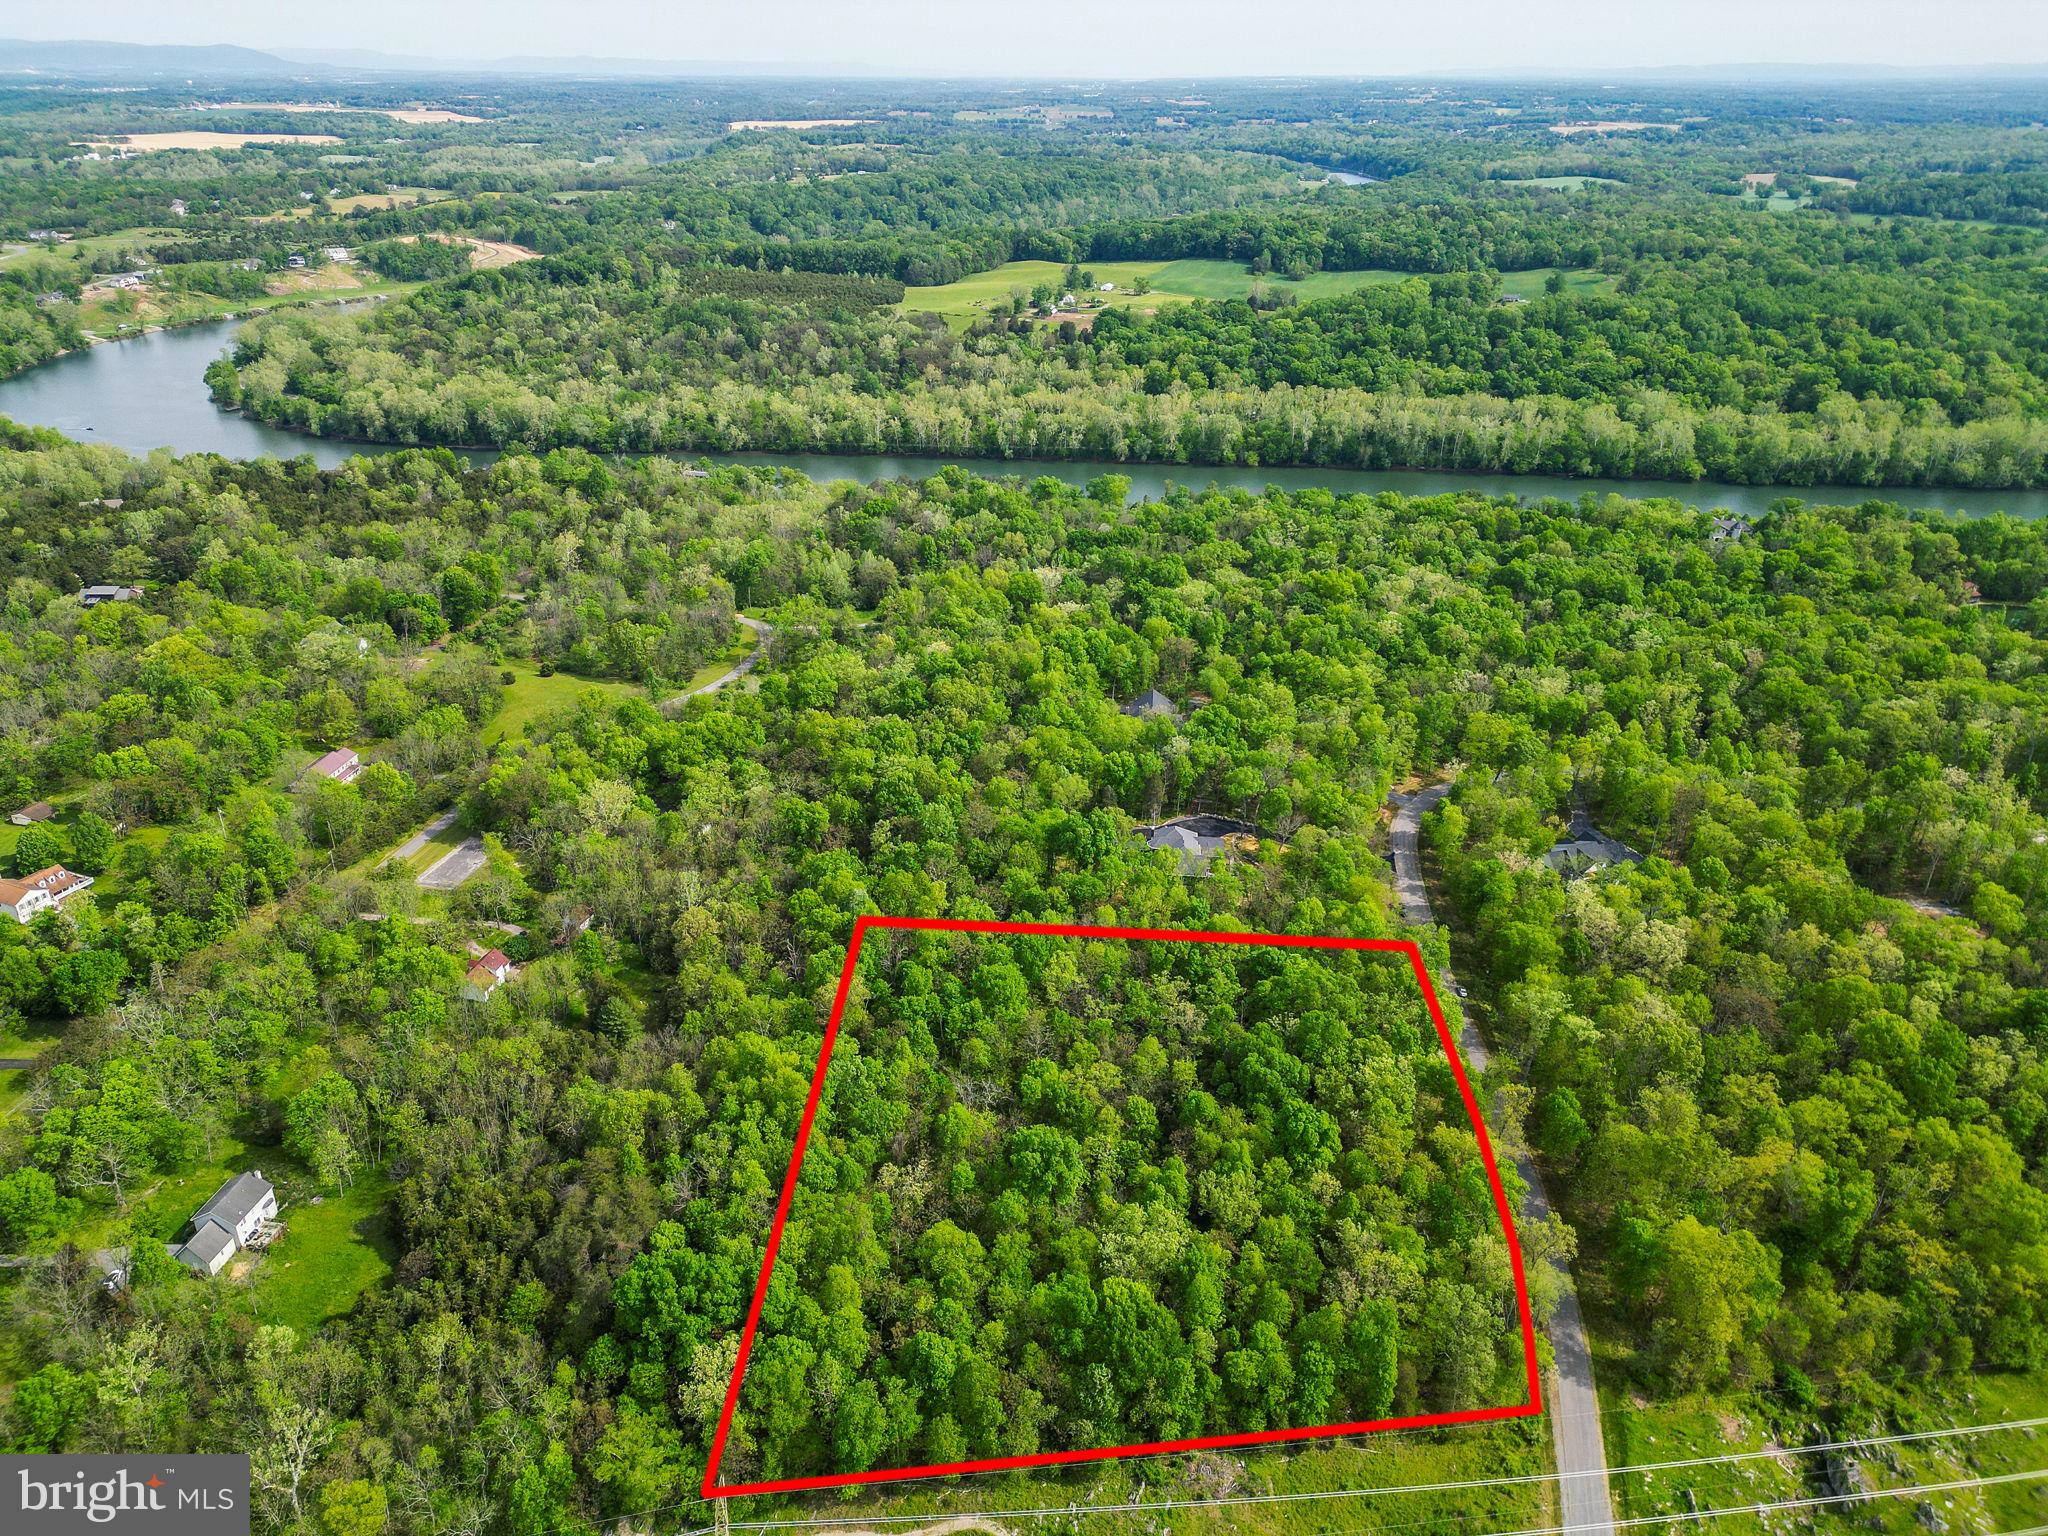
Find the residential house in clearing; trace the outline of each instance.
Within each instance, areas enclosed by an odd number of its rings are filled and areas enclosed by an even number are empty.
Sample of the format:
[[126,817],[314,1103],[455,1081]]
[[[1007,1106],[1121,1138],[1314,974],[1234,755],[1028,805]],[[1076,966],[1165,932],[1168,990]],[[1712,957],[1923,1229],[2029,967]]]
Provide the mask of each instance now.
[[23,827],[52,820],[56,809],[47,801],[35,801],[11,813],[9,820],[14,826]]
[[1642,861],[1643,856],[1599,828],[1583,809],[1576,809],[1563,835],[1545,855],[1545,861],[1568,883],[1602,869]]
[[461,995],[465,1000],[485,1002],[511,974],[512,962],[501,950],[491,949],[475,960],[467,973]]
[[1144,719],[1163,717],[1178,721],[1182,718],[1171,699],[1156,689],[1149,689],[1118,706],[1119,712],[1125,716]]
[[94,607],[106,602],[127,602],[137,600],[144,595],[145,589],[142,585],[94,584],[82,588],[79,594],[80,602],[87,607]]
[[354,259],[350,249],[343,246],[328,246],[322,248],[321,254],[324,260],[330,263],[352,263]]
[[1151,826],[1143,826],[1138,829],[1150,850],[1175,852],[1179,858],[1181,876],[1193,878],[1212,877],[1215,863],[1233,852],[1255,852],[1259,844],[1259,830],[1250,823],[1210,813],[1196,813]]
[[47,912],[56,911],[65,901],[94,884],[92,877],[69,870],[60,865],[52,865],[20,879],[0,879],[0,912],[25,926]]
[[307,777],[321,777],[345,784],[352,783],[363,770],[358,754],[352,749],[336,748],[315,759],[306,769]]
[[1739,515],[1716,515],[1712,520],[1709,536],[1709,543],[1738,541],[1753,531],[1753,525],[1745,518]]
[[579,906],[564,916],[557,934],[552,941],[553,947],[564,947],[572,943],[591,927],[594,914],[588,906]]
[[259,1172],[244,1172],[229,1179],[191,1217],[192,1233],[184,1242],[171,1246],[171,1255],[199,1274],[217,1275],[236,1252],[256,1244],[279,1213],[274,1188]]

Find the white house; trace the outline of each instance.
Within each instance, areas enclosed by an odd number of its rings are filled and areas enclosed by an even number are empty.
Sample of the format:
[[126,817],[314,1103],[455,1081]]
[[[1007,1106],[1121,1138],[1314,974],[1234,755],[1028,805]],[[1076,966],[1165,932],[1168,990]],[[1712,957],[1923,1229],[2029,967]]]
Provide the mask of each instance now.
[[58,909],[64,901],[94,884],[92,877],[68,870],[60,865],[53,865],[20,879],[0,879],[0,911],[25,926],[44,913]]
[[173,1256],[198,1273],[213,1275],[221,1270],[236,1251],[251,1245],[268,1223],[275,1220],[278,1210],[274,1187],[258,1172],[234,1175],[195,1212],[191,1220],[192,1236],[170,1249]]
[[503,952],[494,948],[486,952],[474,961],[467,974],[461,996],[469,1001],[486,1001],[511,974],[512,962]]

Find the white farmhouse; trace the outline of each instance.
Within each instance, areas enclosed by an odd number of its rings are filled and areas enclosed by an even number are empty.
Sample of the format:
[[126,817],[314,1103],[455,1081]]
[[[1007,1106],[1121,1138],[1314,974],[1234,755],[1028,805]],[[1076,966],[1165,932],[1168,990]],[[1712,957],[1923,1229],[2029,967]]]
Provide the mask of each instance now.
[[230,1179],[192,1216],[192,1235],[171,1249],[172,1255],[197,1273],[217,1275],[236,1251],[250,1246],[268,1224],[275,1220],[278,1210],[274,1187],[259,1173],[244,1173]]
[[52,865],[20,879],[0,879],[0,913],[13,918],[22,925],[27,925],[46,912],[56,910],[69,898],[93,885],[92,877],[69,870],[60,865]]

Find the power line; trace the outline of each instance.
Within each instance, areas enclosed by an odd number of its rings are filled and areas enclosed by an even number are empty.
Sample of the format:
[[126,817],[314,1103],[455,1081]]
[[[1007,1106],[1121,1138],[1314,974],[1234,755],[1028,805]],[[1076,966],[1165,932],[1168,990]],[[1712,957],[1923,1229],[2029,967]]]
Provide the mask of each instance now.
[[[1582,1536],[1599,1531],[1647,1528],[1741,1516],[1751,1516],[1877,1499],[1915,1496],[2048,1479],[2048,1466],[2007,1473],[1891,1488],[1807,1497],[1706,1510],[1638,1516],[1587,1524],[1545,1526],[1481,1533],[1485,1536]],[[1471,1516],[1451,1516],[1372,1527],[1371,1536],[1451,1521],[1464,1524]],[[965,1518],[997,1520],[999,1512],[964,1515],[932,1514],[918,1517],[927,1524]],[[1124,1512],[1113,1506],[1060,1510],[1062,1514],[1094,1514]],[[2043,1536],[2048,1526],[2036,1526],[2004,1536]],[[677,1536],[703,1536],[710,1528],[697,1528]],[[848,1531],[857,1528],[862,1521],[840,1522]],[[1224,1504],[1228,1500],[1196,1501],[1200,1504]],[[1157,1509],[1172,1507],[1161,1504],[1141,1507]]]
[[1573,1536],[1606,1529],[1628,1529],[1739,1516],[1746,1516],[1874,1499],[1930,1494],[2048,1478],[2048,1466],[2009,1473],[1862,1492],[1823,1495],[1710,1510],[1631,1517],[1595,1524],[1530,1528],[1516,1531],[1486,1533],[1486,1536]]
[[[910,1515],[811,1517],[786,1520],[731,1521],[726,1529],[754,1531],[928,1524],[936,1520],[969,1515],[989,1519],[1049,1518],[1058,1516],[1165,1512],[1177,1509],[1262,1505],[1460,1491],[1557,1482],[1570,1475],[1553,1471],[1495,1478],[1311,1492],[1274,1492],[1202,1498],[1138,1501],[1104,1505],[1052,1505],[1012,1509],[960,1511],[952,1516],[934,1513]],[[1777,1447],[1609,1468],[1610,1475],[1635,1475],[1744,1461],[1955,1438],[2048,1426],[2048,1416],[1878,1436],[1869,1436],[1789,1447]]]

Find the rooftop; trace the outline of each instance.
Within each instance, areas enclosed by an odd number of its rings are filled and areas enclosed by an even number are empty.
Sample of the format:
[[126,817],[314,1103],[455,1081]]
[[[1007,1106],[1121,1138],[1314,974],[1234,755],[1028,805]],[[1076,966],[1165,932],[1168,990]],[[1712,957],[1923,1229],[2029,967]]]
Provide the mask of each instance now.
[[274,1187],[258,1173],[244,1172],[231,1178],[195,1212],[192,1219],[195,1228],[202,1228],[210,1222],[217,1222],[232,1232],[257,1206],[266,1196],[274,1197]]

